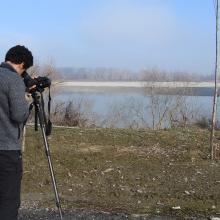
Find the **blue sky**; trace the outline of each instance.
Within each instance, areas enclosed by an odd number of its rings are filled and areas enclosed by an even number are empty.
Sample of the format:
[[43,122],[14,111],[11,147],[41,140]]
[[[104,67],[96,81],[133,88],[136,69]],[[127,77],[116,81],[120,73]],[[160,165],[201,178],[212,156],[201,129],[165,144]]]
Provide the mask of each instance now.
[[213,0],[61,0],[43,0],[33,1],[23,0],[17,1],[2,1],[0,18],[1,22],[0,35],[0,57],[2,61],[6,52],[9,48],[17,44],[26,45],[33,53],[37,63],[44,64],[52,60],[57,67],[87,67],[91,68],[100,67],[109,67],[136,70],[155,68],[168,71],[183,71],[192,72],[196,74],[210,74],[214,72],[215,38],[215,21]]

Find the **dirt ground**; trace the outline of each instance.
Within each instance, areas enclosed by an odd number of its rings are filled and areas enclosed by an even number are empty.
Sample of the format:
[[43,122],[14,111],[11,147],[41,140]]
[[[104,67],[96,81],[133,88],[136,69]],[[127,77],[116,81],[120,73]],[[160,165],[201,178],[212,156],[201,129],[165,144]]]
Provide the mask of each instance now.
[[[127,219],[135,216],[141,219],[150,219],[155,216],[169,216],[169,219],[189,219],[193,217],[200,219],[206,219],[212,216],[220,217],[220,165],[219,160],[213,161],[209,160],[209,131],[195,128],[185,129],[173,129],[156,131],[146,130],[98,129],[59,129],[54,130],[49,140],[58,188],[61,198],[62,206],[70,213],[75,210],[86,210],[98,213],[111,213],[100,219],[118,219],[110,217],[115,213],[123,213],[120,219]],[[54,197],[50,179],[50,175],[42,141],[40,134],[29,127],[24,155],[24,174],[22,186],[22,199],[25,204],[35,201],[36,210],[55,207]],[[219,141],[220,133],[217,132],[215,142],[217,149],[217,155],[219,159]],[[88,219],[80,216],[75,219]],[[39,215],[45,215],[41,210]],[[27,212],[23,211],[23,216]]]
[[[178,220],[183,218],[174,217],[170,216],[158,216],[138,215],[128,215],[122,214],[102,213],[85,211],[79,210],[80,211],[65,212],[63,216],[63,220]],[[20,213],[19,220],[60,220],[60,216],[55,212],[42,210],[22,210]],[[188,217],[187,220],[207,220],[207,218],[193,217]]]

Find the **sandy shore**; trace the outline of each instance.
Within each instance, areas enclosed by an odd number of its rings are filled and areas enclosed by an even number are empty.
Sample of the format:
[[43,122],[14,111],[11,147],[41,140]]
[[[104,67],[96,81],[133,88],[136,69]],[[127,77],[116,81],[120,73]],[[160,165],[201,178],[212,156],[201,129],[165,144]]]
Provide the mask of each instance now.
[[[214,87],[214,83],[212,82],[94,82],[74,81],[66,81],[56,82],[56,80],[53,84],[57,87],[106,87],[117,88],[115,87],[128,88],[141,88],[145,87],[162,88],[181,88],[185,87],[192,88],[207,88]],[[219,87],[220,85],[220,84],[218,85]]]

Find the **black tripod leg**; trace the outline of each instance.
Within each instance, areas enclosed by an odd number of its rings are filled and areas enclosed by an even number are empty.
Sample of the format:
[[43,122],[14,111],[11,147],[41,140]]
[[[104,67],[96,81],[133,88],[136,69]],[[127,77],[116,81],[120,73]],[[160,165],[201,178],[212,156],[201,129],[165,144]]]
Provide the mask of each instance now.
[[47,137],[45,131],[45,129],[43,117],[43,113],[42,109],[40,105],[38,105],[38,110],[37,112],[40,125],[40,126],[42,133],[43,138],[45,147],[45,151],[48,161],[49,168],[51,176],[54,192],[55,193],[56,205],[59,211],[60,219],[63,220],[63,216],[61,206],[60,200],[57,188],[56,179],[55,180],[54,170],[52,164],[50,151],[48,142]]

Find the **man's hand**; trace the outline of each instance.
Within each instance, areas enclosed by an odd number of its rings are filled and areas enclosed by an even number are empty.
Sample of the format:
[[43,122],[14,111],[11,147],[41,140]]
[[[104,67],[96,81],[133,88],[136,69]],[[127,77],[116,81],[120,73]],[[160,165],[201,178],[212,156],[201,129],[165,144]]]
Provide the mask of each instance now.
[[31,94],[34,90],[36,87],[36,85],[34,85],[32,86],[28,88],[27,87],[27,92]]
[[31,94],[26,92],[25,94],[25,98],[28,103],[31,104],[33,100]]
[[32,89],[33,91],[36,87],[36,85],[33,86],[29,88],[26,89],[28,90],[25,94],[25,98],[30,104],[33,100],[32,99],[31,92],[32,94]]

